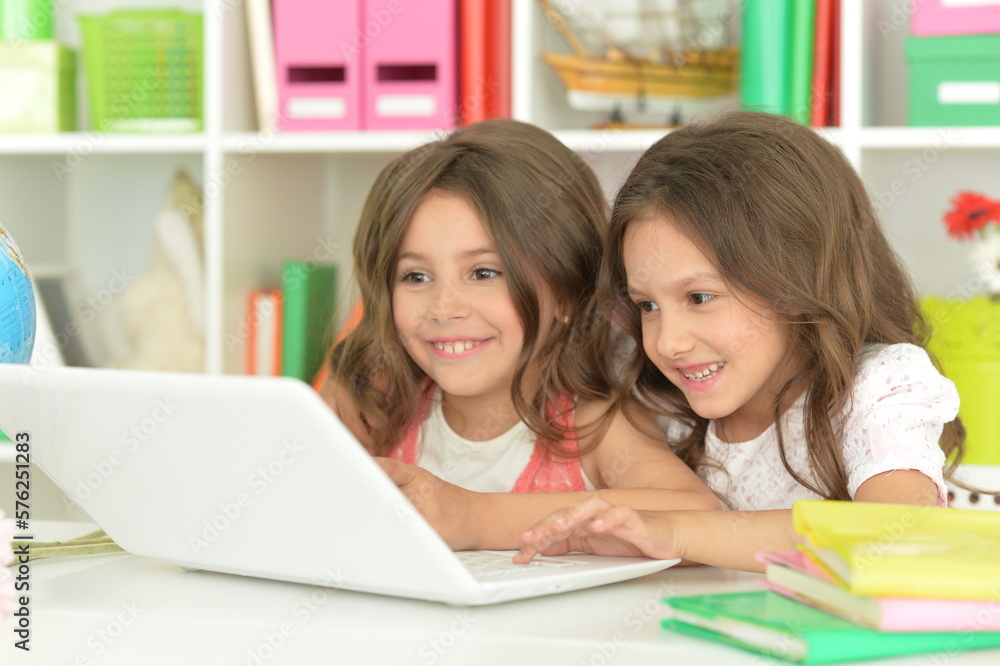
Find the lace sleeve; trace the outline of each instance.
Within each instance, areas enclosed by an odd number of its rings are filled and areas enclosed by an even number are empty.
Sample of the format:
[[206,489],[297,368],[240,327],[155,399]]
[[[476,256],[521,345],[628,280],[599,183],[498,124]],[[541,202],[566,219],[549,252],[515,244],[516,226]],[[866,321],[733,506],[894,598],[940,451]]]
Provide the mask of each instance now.
[[945,505],[947,493],[943,479],[944,455],[939,446],[943,425],[957,417],[959,399],[954,384],[938,372],[923,349],[909,344],[895,344],[874,350],[862,361],[855,383],[853,409],[844,424],[844,460],[848,477],[848,489],[852,497],[864,481],[880,473],[897,469],[911,469],[919,471],[934,481],[938,488],[938,505]]

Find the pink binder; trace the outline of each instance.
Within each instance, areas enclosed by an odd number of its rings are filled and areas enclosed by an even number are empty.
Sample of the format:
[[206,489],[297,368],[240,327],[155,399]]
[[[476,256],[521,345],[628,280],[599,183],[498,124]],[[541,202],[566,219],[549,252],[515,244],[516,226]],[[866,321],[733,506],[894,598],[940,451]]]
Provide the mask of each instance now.
[[456,3],[452,0],[364,0],[360,26],[361,32],[368,40],[364,53],[364,109],[362,127],[366,129],[428,129],[449,128],[456,125],[457,72],[456,59],[457,30]]
[[279,112],[278,127],[282,130],[356,130],[361,128],[362,89],[361,70],[363,47],[359,24],[363,0],[273,0],[275,55],[278,83]]
[[921,0],[912,4],[911,34],[919,36],[976,34],[1000,32],[1000,0]]

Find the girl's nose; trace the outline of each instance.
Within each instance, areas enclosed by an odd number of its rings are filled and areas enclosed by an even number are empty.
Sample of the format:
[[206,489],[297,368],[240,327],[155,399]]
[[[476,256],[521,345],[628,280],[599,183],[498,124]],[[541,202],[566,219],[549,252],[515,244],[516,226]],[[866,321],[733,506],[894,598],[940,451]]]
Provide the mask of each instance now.
[[674,359],[692,350],[695,340],[681,318],[669,319],[662,317],[660,321],[655,341],[656,350],[661,357],[668,359]]
[[431,318],[440,321],[445,321],[467,317],[469,310],[469,305],[467,296],[461,287],[450,282],[442,282],[430,295],[431,300],[428,306],[428,313]]

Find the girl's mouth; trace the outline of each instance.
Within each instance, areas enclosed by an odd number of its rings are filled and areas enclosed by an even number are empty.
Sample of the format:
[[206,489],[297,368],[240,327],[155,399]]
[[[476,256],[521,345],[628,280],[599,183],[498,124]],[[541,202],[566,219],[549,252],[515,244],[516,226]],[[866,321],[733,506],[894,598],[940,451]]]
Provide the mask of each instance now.
[[696,372],[691,372],[679,369],[678,371],[689,381],[698,383],[707,381],[715,377],[725,364],[723,361],[718,363],[713,363]]
[[480,341],[466,340],[464,341],[457,340],[455,341],[435,341],[431,343],[434,348],[441,352],[448,354],[460,354],[468,351],[483,343]]

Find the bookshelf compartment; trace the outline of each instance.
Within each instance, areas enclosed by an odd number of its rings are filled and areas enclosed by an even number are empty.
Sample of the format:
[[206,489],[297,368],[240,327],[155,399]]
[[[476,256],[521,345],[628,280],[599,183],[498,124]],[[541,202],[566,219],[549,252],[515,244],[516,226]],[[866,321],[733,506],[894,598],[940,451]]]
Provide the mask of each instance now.
[[243,159],[240,174],[225,191],[224,204],[226,211],[223,239],[226,255],[224,271],[224,319],[222,323],[222,365],[225,372],[244,372],[247,315],[246,302],[249,291],[256,288],[279,286],[283,261],[299,260],[338,264],[339,291],[335,321],[341,321],[357,295],[352,283],[351,243],[366,195],[377,175],[396,154],[362,152],[330,155],[289,153],[227,154],[230,163]]
[[1000,187],[993,176],[1000,168],[1000,151],[958,147],[943,142],[939,144],[909,149],[864,151],[862,173],[888,236],[910,272],[919,293],[950,297],[971,296],[971,285],[975,285],[974,274],[968,260],[970,246],[947,236],[943,216],[950,207],[950,200],[960,190],[972,190],[994,197],[1000,196]]

